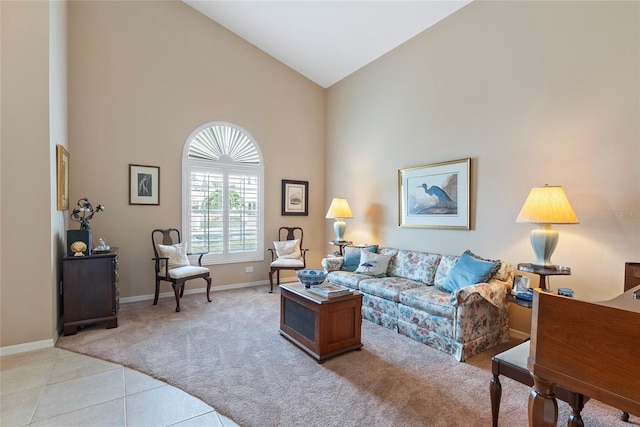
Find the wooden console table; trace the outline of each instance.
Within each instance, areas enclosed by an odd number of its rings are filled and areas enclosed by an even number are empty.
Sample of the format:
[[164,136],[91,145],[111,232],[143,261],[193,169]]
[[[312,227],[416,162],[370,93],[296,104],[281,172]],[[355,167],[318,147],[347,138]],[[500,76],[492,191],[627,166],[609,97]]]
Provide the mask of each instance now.
[[280,333],[285,337],[312,356],[320,363],[329,358],[353,350],[358,350],[362,347],[361,338],[361,327],[362,319],[361,314],[362,294],[355,292],[349,295],[327,299],[306,291],[303,283],[280,285],[281,291],[281,302]]

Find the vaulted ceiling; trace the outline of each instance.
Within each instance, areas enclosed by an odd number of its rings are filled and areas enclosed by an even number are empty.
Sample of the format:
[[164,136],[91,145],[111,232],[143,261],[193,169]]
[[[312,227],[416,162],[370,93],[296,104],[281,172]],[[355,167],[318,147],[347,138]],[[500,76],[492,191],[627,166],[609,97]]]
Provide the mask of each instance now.
[[267,0],[247,1],[182,0],[187,4],[326,89],[468,4],[472,0],[450,0],[442,1],[430,0],[398,1],[382,0],[362,1],[338,0],[306,1],[302,0],[280,1]]

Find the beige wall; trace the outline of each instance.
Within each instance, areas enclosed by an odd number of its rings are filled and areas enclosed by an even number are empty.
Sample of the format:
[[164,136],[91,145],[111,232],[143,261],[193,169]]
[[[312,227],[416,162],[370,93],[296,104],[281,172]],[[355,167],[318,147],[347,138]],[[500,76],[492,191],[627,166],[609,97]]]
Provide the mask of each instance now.
[[[66,122],[64,80],[66,76],[64,50],[66,30],[64,19],[65,3],[31,2],[0,2],[2,51],[1,106],[1,223],[0,246],[1,254],[0,285],[1,339],[0,344],[3,348],[24,343],[52,344],[57,324],[58,266],[57,237],[64,228],[63,215],[55,210],[55,155],[55,143],[65,144]],[[51,62],[51,74],[49,56],[52,51],[58,58]]]
[[[560,241],[552,261],[572,267],[572,276],[551,279],[551,287],[574,287],[576,297],[592,300],[608,299],[622,292],[624,262],[640,260],[640,113],[639,2],[475,2],[329,89],[327,112],[327,198],[337,194],[348,198],[355,217],[348,222],[347,238],[360,242],[379,242],[385,245],[453,254],[469,249],[486,257],[503,259],[515,264],[534,260],[528,237],[533,225],[515,223],[515,219],[531,187],[549,184],[563,186],[579,218],[580,225],[558,226]],[[472,157],[472,230],[464,231],[398,228],[397,222],[397,170],[403,167]],[[512,327],[527,330],[530,312],[513,307]]]
[[[279,225],[301,225],[305,230],[304,244],[310,249],[310,265],[318,264],[324,251],[323,227],[324,187],[325,94],[324,90],[181,2],[70,2],[69,9],[69,103],[72,204],[83,195],[94,203],[104,204],[107,210],[96,215],[91,222],[94,239],[104,237],[109,245],[120,247],[120,296],[125,297],[145,297],[155,292],[150,235],[153,228],[181,226],[181,155],[186,138],[203,123],[219,120],[232,122],[246,129],[256,140],[262,152],[265,166],[265,246],[270,247]],[[160,166],[160,206],[132,206],[128,204],[128,164]],[[259,263],[219,265],[211,266],[214,287],[267,280],[269,259]],[[281,179],[309,180],[309,217],[281,217]],[[187,290],[204,286],[204,280],[187,284]],[[253,273],[244,273],[247,265],[255,267]],[[161,292],[169,292],[171,287],[165,283]],[[72,221],[69,228],[78,228],[78,224]]]

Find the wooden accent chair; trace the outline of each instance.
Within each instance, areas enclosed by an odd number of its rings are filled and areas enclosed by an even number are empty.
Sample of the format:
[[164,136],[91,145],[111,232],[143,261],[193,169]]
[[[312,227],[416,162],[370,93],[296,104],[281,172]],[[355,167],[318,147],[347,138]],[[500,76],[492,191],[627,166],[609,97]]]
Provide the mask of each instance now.
[[180,312],[180,299],[184,293],[185,282],[189,280],[200,278],[204,279],[207,283],[207,300],[211,303],[210,292],[211,282],[210,271],[208,268],[202,267],[201,262],[202,256],[206,253],[199,253],[198,266],[191,266],[187,255],[193,255],[186,252],[186,242],[181,241],[180,231],[175,228],[170,228],[166,229],[154,229],[151,234],[154,253],[156,285],[153,305],[157,304],[159,296],[160,281],[166,281],[172,284],[174,291],[176,303],[176,312]]
[[309,249],[303,249],[303,229],[299,227],[280,227],[278,231],[278,240],[274,242],[274,248],[269,248],[271,255],[271,260],[269,276],[270,286],[269,292],[273,293],[273,274],[276,273],[276,282],[279,287],[280,281],[280,270],[298,270],[306,268],[306,253]]

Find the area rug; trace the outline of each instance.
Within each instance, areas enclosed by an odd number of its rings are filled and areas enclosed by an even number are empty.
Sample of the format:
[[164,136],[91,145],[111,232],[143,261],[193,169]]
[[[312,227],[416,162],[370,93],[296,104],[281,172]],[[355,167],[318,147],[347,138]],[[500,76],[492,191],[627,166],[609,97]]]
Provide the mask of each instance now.
[[[213,302],[207,303],[204,294],[185,295],[181,302],[181,312],[176,314],[174,298],[164,298],[154,307],[150,301],[123,304],[119,312],[119,328],[106,329],[98,325],[85,328],[76,335],[61,337],[57,343],[58,347],[121,364],[157,378],[196,396],[242,426],[491,426],[489,390],[491,357],[513,345],[515,341],[475,356],[466,363],[457,362],[453,357],[367,321],[362,324],[363,349],[344,354],[320,364],[279,334],[280,295],[277,291],[270,295],[265,287],[212,292]],[[529,388],[507,378],[502,378],[503,388],[500,419],[501,426],[526,426]],[[618,419],[619,411],[593,400],[588,402],[583,412],[584,425],[591,427],[630,426]],[[560,401],[559,425],[565,425],[570,411],[569,406]]]

